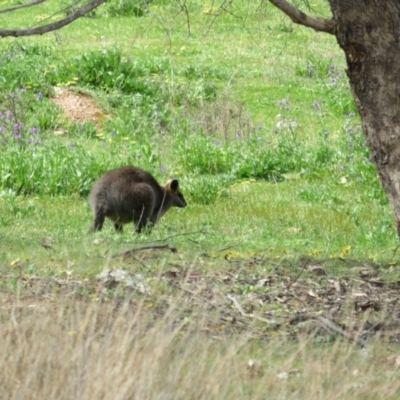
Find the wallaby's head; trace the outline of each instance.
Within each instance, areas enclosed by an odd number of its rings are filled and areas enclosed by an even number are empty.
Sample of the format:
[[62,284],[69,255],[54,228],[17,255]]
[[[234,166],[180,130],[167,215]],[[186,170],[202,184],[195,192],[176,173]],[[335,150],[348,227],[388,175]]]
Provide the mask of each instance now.
[[166,183],[165,188],[166,193],[169,194],[170,199],[171,202],[171,206],[180,207],[186,207],[187,204],[183,195],[180,191],[179,188],[179,184],[178,180],[175,179],[171,179]]

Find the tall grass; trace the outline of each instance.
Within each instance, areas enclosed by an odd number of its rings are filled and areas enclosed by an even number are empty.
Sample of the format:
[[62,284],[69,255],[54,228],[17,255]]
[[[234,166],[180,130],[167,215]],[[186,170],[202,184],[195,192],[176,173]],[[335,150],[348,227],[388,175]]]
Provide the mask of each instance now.
[[185,316],[178,304],[167,306],[157,319],[148,311],[148,304],[139,302],[115,304],[62,300],[43,302],[38,299],[16,301],[13,305],[2,304],[2,340],[0,352],[0,396],[9,399],[116,399],[306,399],[324,398],[329,399],[397,399],[400,392],[400,387],[393,364],[378,344],[362,350],[339,341],[332,346],[316,345],[312,338],[299,338],[295,341],[279,338],[267,340],[252,337],[251,332],[241,335],[218,332],[210,319],[200,315]]

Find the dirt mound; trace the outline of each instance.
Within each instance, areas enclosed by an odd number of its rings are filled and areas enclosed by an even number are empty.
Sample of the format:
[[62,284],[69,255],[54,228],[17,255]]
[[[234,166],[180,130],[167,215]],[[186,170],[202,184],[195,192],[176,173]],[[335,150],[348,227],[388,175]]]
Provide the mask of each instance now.
[[51,100],[62,109],[67,119],[74,123],[91,122],[98,128],[100,128],[105,119],[111,117],[98,104],[92,97],[63,88],[56,87],[55,90],[55,95]]

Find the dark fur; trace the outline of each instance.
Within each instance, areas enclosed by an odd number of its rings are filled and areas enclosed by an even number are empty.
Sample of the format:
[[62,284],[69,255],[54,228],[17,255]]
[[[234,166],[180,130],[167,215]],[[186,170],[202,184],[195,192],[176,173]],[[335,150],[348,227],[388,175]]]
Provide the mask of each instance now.
[[116,231],[122,232],[123,228],[123,224],[134,222],[138,234],[146,226],[149,221],[154,224],[172,207],[186,207],[186,202],[179,190],[179,182],[176,180],[170,180],[164,187],[160,186],[153,176],[149,173],[137,167],[128,166],[108,171],[103,174],[95,184],[89,197],[89,202],[95,214],[93,228],[96,232],[102,229],[105,217],[109,218],[113,223]]

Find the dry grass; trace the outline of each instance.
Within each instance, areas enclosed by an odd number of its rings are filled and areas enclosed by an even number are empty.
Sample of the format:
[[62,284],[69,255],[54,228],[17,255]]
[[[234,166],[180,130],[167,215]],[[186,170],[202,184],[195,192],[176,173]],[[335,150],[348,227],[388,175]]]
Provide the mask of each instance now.
[[[243,399],[396,399],[400,393],[400,382],[394,356],[387,357],[387,350],[377,343],[361,350],[341,341],[317,345],[314,337],[291,339],[278,336],[274,339],[252,338],[251,332],[239,334],[227,333],[223,328],[210,330],[208,316],[181,313],[182,305],[166,307],[162,312],[146,302],[89,302],[75,299],[44,301],[10,299],[1,305],[0,398],[7,399]],[[250,368],[248,362],[255,359],[255,366]]]

